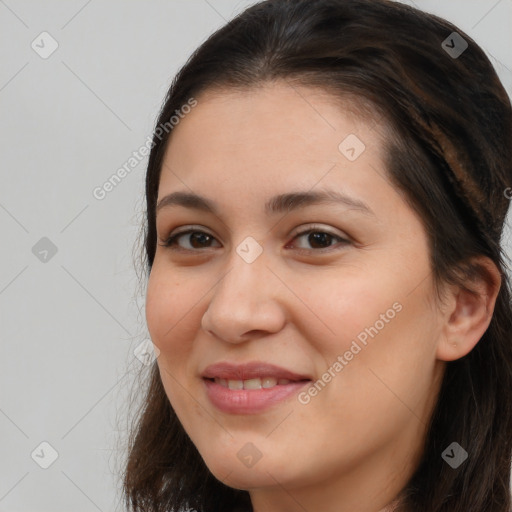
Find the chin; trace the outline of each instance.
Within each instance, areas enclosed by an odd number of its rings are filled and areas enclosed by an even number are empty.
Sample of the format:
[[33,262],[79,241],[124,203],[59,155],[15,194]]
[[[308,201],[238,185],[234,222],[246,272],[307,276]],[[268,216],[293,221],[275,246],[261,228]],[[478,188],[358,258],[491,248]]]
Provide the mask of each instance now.
[[227,472],[218,473],[214,467],[209,468],[213,475],[224,484],[235,489],[248,491],[257,488],[276,486],[276,479],[270,475],[279,476],[280,483],[284,477],[276,469],[260,467],[259,469],[255,468],[245,468],[241,469],[235,465],[230,469],[231,473]]
[[237,451],[228,452],[227,450],[222,453],[209,453],[203,460],[214,477],[228,486],[240,490],[249,490],[255,488],[276,486],[276,476],[280,482],[286,479],[286,474],[284,469],[281,464],[277,464],[270,460],[268,456],[263,455],[257,461],[255,457],[250,461],[250,447],[238,454]]

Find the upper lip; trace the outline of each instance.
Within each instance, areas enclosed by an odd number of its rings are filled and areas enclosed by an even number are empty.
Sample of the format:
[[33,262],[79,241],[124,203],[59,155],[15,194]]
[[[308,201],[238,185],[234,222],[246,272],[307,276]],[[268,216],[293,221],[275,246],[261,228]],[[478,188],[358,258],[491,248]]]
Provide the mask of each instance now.
[[291,381],[311,380],[310,376],[298,374],[290,370],[268,363],[255,361],[242,364],[237,364],[226,362],[221,362],[207,366],[201,374],[202,377],[212,379],[216,378],[230,380],[247,380],[256,378],[271,377],[278,379],[287,379]]

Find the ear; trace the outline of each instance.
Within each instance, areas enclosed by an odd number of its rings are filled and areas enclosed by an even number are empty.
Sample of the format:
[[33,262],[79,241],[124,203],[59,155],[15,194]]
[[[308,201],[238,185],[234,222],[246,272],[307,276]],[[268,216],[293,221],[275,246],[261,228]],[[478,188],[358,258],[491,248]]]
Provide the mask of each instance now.
[[487,329],[491,321],[497,296],[501,285],[501,274],[494,262],[489,257],[481,256],[471,260],[471,267],[477,266],[481,268],[481,272],[467,282],[467,288],[471,289],[473,293],[459,286],[448,287],[444,311],[445,318],[438,344],[436,354],[438,359],[448,361],[459,359],[469,353],[477,344]]

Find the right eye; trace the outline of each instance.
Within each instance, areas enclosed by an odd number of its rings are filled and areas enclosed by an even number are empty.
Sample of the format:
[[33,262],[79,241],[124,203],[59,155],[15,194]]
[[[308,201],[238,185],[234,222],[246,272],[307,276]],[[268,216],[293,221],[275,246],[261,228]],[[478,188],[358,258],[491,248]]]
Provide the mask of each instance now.
[[[202,248],[211,248],[208,246],[203,246],[216,239],[213,236],[206,232],[195,229],[190,229],[173,234],[162,243],[160,245],[174,250],[189,251],[194,252]],[[185,240],[188,240],[189,247],[183,247],[178,244],[178,240],[182,237],[185,237]]]

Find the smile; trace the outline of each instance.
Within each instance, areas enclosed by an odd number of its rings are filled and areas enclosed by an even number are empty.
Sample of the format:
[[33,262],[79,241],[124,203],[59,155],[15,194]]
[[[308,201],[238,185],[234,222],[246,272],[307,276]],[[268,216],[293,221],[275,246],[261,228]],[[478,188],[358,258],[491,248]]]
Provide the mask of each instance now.
[[278,379],[274,377],[265,377],[261,378],[256,378],[245,380],[231,380],[216,378],[214,379],[215,383],[227,388],[234,390],[239,390],[243,389],[248,390],[266,389],[271,388],[277,385],[285,385],[291,382],[289,379]]

